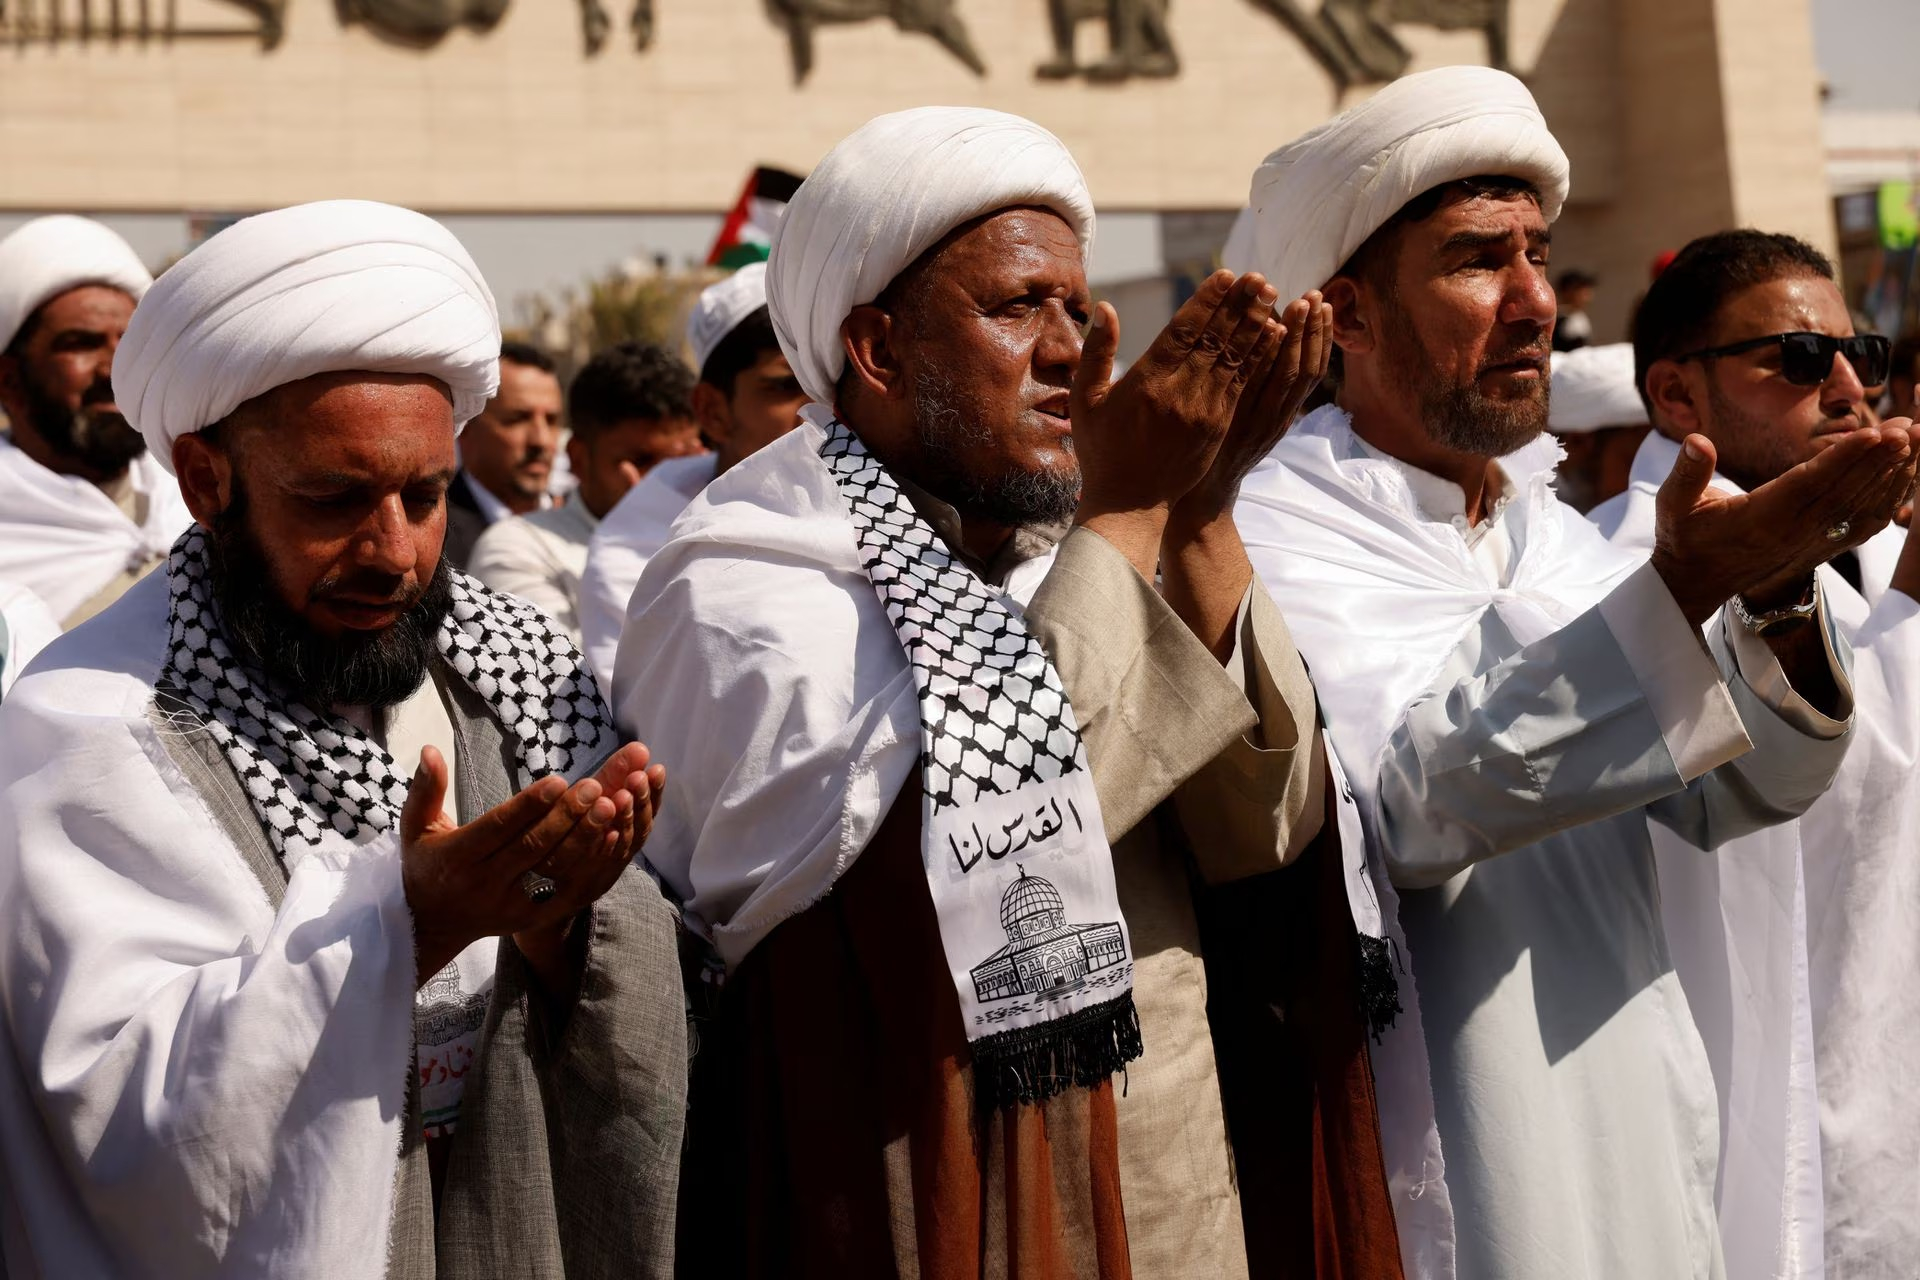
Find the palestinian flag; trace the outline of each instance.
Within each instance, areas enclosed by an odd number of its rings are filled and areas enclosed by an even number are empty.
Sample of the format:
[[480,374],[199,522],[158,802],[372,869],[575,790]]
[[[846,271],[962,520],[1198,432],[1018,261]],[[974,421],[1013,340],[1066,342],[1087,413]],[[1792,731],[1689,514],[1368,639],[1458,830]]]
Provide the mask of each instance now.
[[758,167],[750,176],[740,196],[725,220],[707,259],[707,265],[733,269],[768,258],[773,232],[787,204],[803,180],[800,176],[776,168]]

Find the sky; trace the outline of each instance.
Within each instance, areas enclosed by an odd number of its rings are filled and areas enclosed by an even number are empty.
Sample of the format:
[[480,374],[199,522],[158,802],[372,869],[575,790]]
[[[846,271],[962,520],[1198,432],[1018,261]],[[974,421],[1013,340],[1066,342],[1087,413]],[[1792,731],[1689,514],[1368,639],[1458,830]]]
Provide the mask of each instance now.
[[1920,111],[1920,0],[1811,0],[1817,58],[1831,89],[1830,107],[1851,109],[1903,109]]

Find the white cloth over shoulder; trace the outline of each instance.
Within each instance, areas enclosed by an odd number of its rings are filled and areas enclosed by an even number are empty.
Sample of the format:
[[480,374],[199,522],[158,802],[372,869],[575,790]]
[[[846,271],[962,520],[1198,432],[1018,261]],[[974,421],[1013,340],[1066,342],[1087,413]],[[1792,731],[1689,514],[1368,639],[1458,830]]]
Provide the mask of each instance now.
[[[1920,870],[1912,856],[1920,809],[1911,781],[1920,762],[1920,603],[1886,584],[1907,534],[1891,527],[1860,549],[1864,596],[1828,566],[1818,573],[1828,609],[1853,648],[1852,685],[1859,712],[1853,742],[1830,791],[1796,821],[1735,840],[1708,856],[1665,829],[1654,829],[1668,933],[1715,1071],[1724,1116],[1719,1207],[1731,1276],[1903,1280],[1920,1254],[1920,1125],[1910,1104],[1920,1049],[1920,998],[1910,977],[1920,966]],[[1645,554],[1653,543],[1656,492],[1677,456],[1678,445],[1655,432],[1641,444],[1626,493],[1590,513],[1615,544]],[[1716,475],[1715,486],[1737,492],[1737,486]]]
[[854,307],[873,301],[899,273],[961,223],[997,210],[1028,205],[1054,210],[1075,229],[1084,254],[1090,252],[1094,228],[1094,205],[1079,167],[1060,140],[1040,126],[1021,117],[981,108],[923,107],[876,117],[836,145],[801,185],[774,234],[766,281],[770,310],[783,351],[811,400],[831,406],[845,359],[840,326]]
[[1551,353],[1550,429],[1556,433],[1573,434],[1597,431],[1605,428],[1646,425],[1648,413],[1637,389],[1633,346],[1629,343],[1613,343]]
[[61,628],[46,604],[28,589],[13,583],[0,581],[0,700],[37,654],[61,634]]
[[0,705],[0,1165],[5,1171],[0,1243],[9,1277],[274,1275],[290,1278],[382,1276],[412,1049],[413,936],[394,835],[357,847],[332,837],[296,862],[277,913],[199,793],[176,765],[148,713],[167,647],[168,582],[158,573],[133,586],[110,613],[58,639]]
[[715,350],[743,320],[767,305],[766,282],[766,262],[754,262],[741,267],[731,275],[703,290],[687,322],[688,341],[692,350],[694,370],[704,377],[706,363]]
[[68,618],[122,574],[137,571],[163,558],[192,519],[174,480],[150,453],[131,461],[128,482],[145,503],[144,519],[138,524],[95,484],[78,477],[59,474],[42,465],[0,436],[0,578],[15,581],[36,592],[60,620]]
[[169,470],[173,440],[222,420],[242,403],[282,385],[324,373],[356,371],[431,376],[449,387],[457,429],[478,414],[497,388],[500,329],[495,301],[477,267],[456,238],[437,222],[413,211],[375,202],[342,200],[300,205],[244,219],[196,248],[163,276],[137,309],[115,356],[113,379],[118,406]]
[[667,544],[671,527],[692,501],[714,480],[719,456],[711,453],[668,459],[656,465],[605,515],[589,542],[579,590],[580,646],[597,681],[603,689],[612,689],[616,655],[627,618],[627,606],[649,561]]
[[1480,175],[1512,176],[1532,182],[1540,191],[1543,213],[1549,224],[1558,216],[1569,189],[1569,163],[1526,87],[1512,75],[1486,67],[1452,66],[1403,77],[1365,101],[1274,151],[1255,171],[1250,188],[1251,235],[1230,238],[1225,265],[1237,272],[1260,271],[1286,301],[1324,285],[1369,237],[1412,199],[1443,183]]
[[8,348],[29,317],[49,299],[84,285],[95,284],[115,287],[138,301],[153,281],[144,263],[121,236],[97,221],[73,215],[53,215],[30,220],[0,241],[0,352]]
[[[842,497],[819,455],[824,435],[815,406],[808,421],[729,470],[694,500],[633,591],[612,685],[620,729],[641,739],[675,771],[645,855],[698,926],[708,930],[730,968],[776,926],[818,901],[859,856],[921,756],[922,727],[918,699],[901,643],[863,567]],[[1051,553],[1023,562],[1011,575],[1004,596],[1017,611],[1038,587],[1054,559]]]

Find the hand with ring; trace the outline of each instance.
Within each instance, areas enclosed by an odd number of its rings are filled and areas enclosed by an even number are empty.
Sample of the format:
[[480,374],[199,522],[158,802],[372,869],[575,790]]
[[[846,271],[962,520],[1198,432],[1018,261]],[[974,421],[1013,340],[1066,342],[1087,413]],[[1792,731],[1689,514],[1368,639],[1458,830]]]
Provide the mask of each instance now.
[[400,819],[403,886],[415,922],[418,980],[422,985],[471,943],[485,937],[512,935],[530,954],[550,952],[574,917],[613,886],[648,835],[666,781],[662,766],[651,764],[646,746],[632,742],[610,756],[595,775],[570,785],[557,775],[543,778],[463,827],[444,813],[447,785],[446,763],[436,748],[425,748]]

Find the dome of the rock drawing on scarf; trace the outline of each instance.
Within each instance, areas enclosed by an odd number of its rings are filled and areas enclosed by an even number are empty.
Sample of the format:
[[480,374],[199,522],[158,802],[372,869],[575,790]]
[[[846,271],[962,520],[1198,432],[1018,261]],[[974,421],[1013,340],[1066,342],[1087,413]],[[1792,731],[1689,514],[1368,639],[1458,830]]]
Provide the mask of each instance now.
[[1065,904],[1055,886],[1047,879],[1027,875],[1022,868],[1020,877],[1003,895],[1000,906],[1000,921],[1010,940],[1016,941],[1065,925]]
[[[977,997],[982,1003],[1024,996],[1063,997],[1087,985],[1106,986],[1129,975],[1124,935],[1118,922],[1077,925],[1068,923],[1064,899],[1052,881],[1029,874],[1021,866],[1018,877],[1002,894],[999,917],[1009,943],[972,970]],[[1032,1008],[1023,1004],[1014,1009]]]

